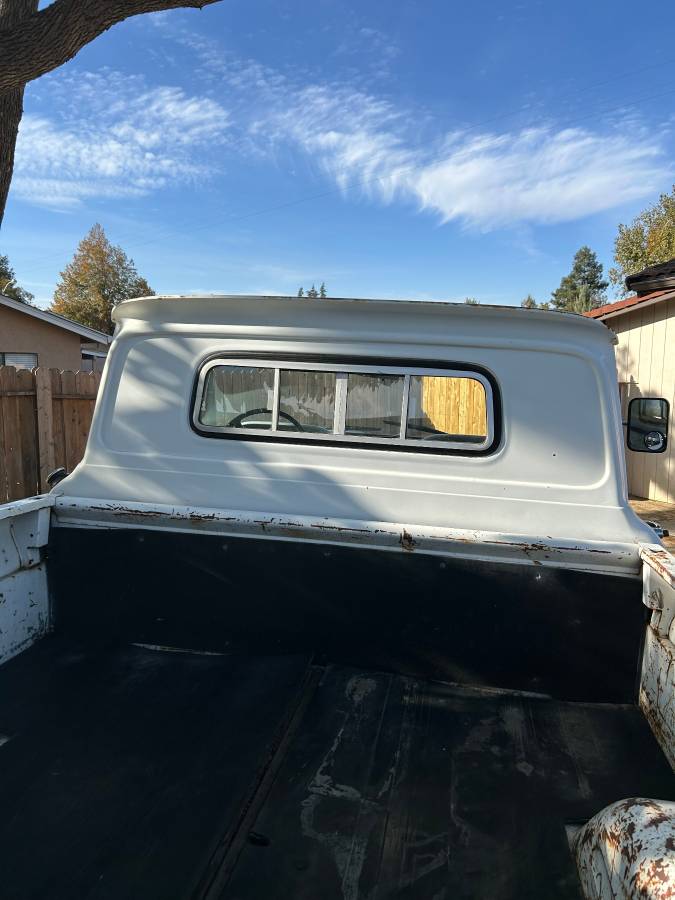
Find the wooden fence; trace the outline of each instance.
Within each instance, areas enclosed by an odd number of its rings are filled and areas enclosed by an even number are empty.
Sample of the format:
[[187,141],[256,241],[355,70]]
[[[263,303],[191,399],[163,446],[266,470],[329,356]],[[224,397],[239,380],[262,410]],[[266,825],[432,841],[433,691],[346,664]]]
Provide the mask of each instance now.
[[50,490],[46,478],[52,470],[64,466],[69,473],[81,459],[85,448],[101,374],[38,368],[30,371],[0,366],[0,503],[23,498]]
[[464,378],[428,376],[424,378],[422,390],[422,405],[426,416],[433,427],[450,434],[470,435],[478,436],[487,434],[486,390],[478,380],[471,378]]

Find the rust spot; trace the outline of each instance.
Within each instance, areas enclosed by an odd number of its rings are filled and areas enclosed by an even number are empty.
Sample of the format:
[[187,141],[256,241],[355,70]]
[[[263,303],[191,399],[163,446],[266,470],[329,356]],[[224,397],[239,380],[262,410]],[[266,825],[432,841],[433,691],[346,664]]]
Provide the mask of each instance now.
[[109,512],[116,516],[129,516],[133,518],[155,518],[160,517],[164,514],[158,511],[153,511],[131,510],[123,508],[117,508],[108,510],[104,508],[99,508],[104,511]]
[[665,580],[670,586],[675,586],[675,558],[665,549],[659,549],[643,548],[640,555],[643,561],[647,564]]
[[669,821],[669,816],[662,812],[657,814],[648,820],[645,827],[657,827],[665,822]]
[[416,542],[411,535],[404,529],[400,536],[399,541],[401,548],[405,551],[412,552],[416,546]]

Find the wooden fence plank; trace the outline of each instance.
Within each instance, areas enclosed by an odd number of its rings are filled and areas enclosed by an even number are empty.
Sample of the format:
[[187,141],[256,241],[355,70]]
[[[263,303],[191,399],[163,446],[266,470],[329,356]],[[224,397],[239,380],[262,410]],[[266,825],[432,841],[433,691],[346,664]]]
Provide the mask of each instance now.
[[76,375],[76,392],[81,399],[74,401],[76,405],[76,423],[77,433],[75,443],[77,447],[78,462],[84,455],[91,419],[92,402],[88,398],[89,379],[87,373],[79,372]]
[[16,378],[17,388],[17,402],[20,424],[20,433],[19,444],[21,449],[20,453],[23,471],[23,486],[24,496],[30,496],[40,492],[39,465],[36,413],[36,396],[33,372],[27,369],[17,370]]
[[[65,466],[67,471],[71,472],[79,461],[77,441],[78,430],[77,425],[77,401],[70,399],[65,399],[61,401],[63,412],[64,437],[65,453]],[[61,389],[64,394],[76,395],[76,377],[74,372],[64,371],[61,375]]]
[[34,372],[36,395],[37,436],[39,465],[39,480],[41,492],[46,492],[50,489],[46,478],[56,468],[52,392],[52,375],[50,370],[43,368],[36,368]]
[[56,468],[62,467],[67,468],[64,432],[63,409],[63,402],[53,399],[60,394],[62,390],[61,379],[61,373],[57,370],[51,370],[52,399],[53,421],[53,432],[55,463]]
[[0,392],[0,503],[8,502],[9,498],[9,486],[7,476],[7,467],[6,462],[7,452],[7,446],[5,440],[4,409],[2,395]]
[[25,496],[24,489],[20,441],[20,425],[18,403],[18,398],[13,395],[17,388],[15,368],[7,366],[0,369],[0,402],[3,407],[3,422],[5,453],[4,458],[6,473],[8,500],[20,499]]

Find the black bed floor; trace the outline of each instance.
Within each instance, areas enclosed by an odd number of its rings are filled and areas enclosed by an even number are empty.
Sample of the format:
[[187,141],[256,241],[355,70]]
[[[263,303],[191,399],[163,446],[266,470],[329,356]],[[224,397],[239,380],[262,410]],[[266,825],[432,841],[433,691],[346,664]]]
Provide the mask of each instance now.
[[0,896],[10,898],[142,900],[284,898],[376,900],[383,898],[491,898],[578,898],[575,872],[564,828],[584,821],[608,803],[629,795],[675,799],[674,778],[637,707],[576,703],[418,681],[406,677],[335,667],[318,670],[307,656],[245,657],[181,653],[131,646],[94,652],[52,637],[0,668]]

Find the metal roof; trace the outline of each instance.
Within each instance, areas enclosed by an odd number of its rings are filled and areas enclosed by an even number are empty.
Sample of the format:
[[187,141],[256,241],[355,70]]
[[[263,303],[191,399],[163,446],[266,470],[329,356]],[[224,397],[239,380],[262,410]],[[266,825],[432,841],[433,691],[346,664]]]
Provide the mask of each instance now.
[[639,272],[629,276],[625,279],[626,287],[640,294],[648,293],[651,291],[669,289],[675,289],[675,258],[666,262],[657,264],[647,267]]

